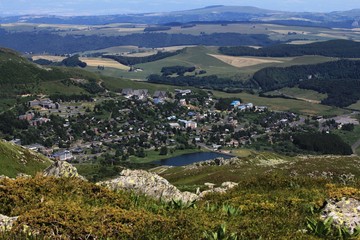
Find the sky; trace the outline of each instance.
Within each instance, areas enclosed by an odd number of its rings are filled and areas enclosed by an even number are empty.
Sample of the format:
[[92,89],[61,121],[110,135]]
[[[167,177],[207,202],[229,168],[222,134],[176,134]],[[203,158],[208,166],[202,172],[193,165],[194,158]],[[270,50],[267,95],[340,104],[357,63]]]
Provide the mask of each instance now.
[[51,0],[0,0],[0,15],[44,14],[67,15],[101,15],[110,14],[133,13],[160,12],[183,10],[205,7],[211,5],[246,6],[253,6],[261,8],[276,10],[297,11],[304,11],[325,12],[347,10],[358,8],[360,9],[360,0],[345,0],[341,1],[337,0],[219,0],[131,0],[59,0],[55,1]]

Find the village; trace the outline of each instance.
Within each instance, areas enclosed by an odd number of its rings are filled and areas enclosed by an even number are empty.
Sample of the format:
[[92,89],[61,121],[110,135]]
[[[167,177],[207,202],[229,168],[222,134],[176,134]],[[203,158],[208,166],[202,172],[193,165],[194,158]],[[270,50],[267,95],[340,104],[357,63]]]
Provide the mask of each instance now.
[[239,99],[214,99],[210,91],[184,89],[177,89],[173,92],[156,91],[152,94],[146,89],[132,89],[128,88],[123,90],[115,97],[106,97],[94,99],[87,101],[54,101],[48,98],[41,98],[28,101],[28,112],[18,116],[19,120],[27,122],[31,129],[12,141],[29,149],[40,152],[53,159],[80,163],[101,161],[107,164],[114,164],[137,158],[146,158],[148,154],[156,152],[160,155],[166,156],[181,151],[220,151],[228,153],[237,148],[254,148],[262,150],[271,143],[280,149],[289,147],[282,143],[287,141],[283,135],[297,130],[295,128],[319,127],[314,120],[305,119],[293,113],[285,112],[274,112],[263,106],[257,106],[251,103],[244,103]]

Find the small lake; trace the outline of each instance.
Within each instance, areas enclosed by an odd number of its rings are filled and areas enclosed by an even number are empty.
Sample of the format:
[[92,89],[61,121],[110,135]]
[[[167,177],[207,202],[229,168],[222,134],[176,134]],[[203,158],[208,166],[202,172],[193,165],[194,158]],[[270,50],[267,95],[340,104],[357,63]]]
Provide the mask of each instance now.
[[182,166],[191,164],[197,162],[209,160],[221,157],[225,159],[229,159],[233,157],[225,154],[214,152],[200,152],[198,153],[194,153],[181,155],[179,156],[161,160],[153,162],[153,163],[161,165],[172,166]]

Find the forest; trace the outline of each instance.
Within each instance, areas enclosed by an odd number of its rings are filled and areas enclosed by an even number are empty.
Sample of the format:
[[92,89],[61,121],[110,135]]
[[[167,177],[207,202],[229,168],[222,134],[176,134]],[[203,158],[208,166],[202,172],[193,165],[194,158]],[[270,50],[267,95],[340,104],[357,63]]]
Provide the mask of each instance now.
[[209,89],[218,90],[230,93],[240,92],[245,89],[251,89],[257,86],[252,81],[244,82],[239,81],[226,78],[219,78],[218,76],[214,75],[200,77],[190,76],[182,76],[172,77],[162,76],[155,74],[151,74],[153,75],[148,76],[148,82],[153,83],[165,84],[179,86],[189,86]]
[[327,93],[328,97],[321,102],[324,104],[341,107],[345,107],[359,100],[360,98],[360,61],[342,60],[338,61],[330,62],[313,65],[309,65],[293,66],[285,68],[277,68],[275,67],[265,68],[255,73],[253,77],[253,80],[258,83],[261,88],[261,90],[265,92],[286,87],[292,87],[298,84],[300,88],[314,90],[323,93]]
[[220,47],[219,50],[222,54],[233,56],[247,56],[270,57],[290,57],[308,55],[318,55],[330,57],[349,58],[360,58],[360,42],[358,42],[347,40],[330,40],[330,41],[310,43],[310,44],[299,45],[287,44],[279,44],[257,49],[250,47],[243,46],[229,47]]
[[353,153],[351,147],[342,140],[338,135],[333,134],[321,133],[323,134],[315,133],[301,133],[293,136],[293,143],[301,149],[322,154],[348,155],[350,155]]
[[156,48],[161,47],[187,45],[231,46],[246,45],[256,45],[265,46],[279,42],[271,40],[266,34],[249,34],[227,33],[222,33],[204,34],[200,36],[185,34],[152,33],[134,34],[123,36],[101,36],[93,35],[89,36],[77,35],[70,35],[62,36],[45,32],[32,33],[24,32],[18,32],[10,33],[0,28],[0,45],[5,47],[14,49],[18,51],[25,52],[41,53],[46,52],[50,54],[66,54],[106,48],[114,46],[120,46],[133,45],[141,47]]
[[179,54],[183,51],[181,50],[177,50],[179,51],[171,52],[159,52],[153,55],[142,57],[132,57],[113,55],[104,55],[101,57],[112,59],[124,65],[130,66],[134,65],[139,64],[156,61],[166,58],[174,56]]

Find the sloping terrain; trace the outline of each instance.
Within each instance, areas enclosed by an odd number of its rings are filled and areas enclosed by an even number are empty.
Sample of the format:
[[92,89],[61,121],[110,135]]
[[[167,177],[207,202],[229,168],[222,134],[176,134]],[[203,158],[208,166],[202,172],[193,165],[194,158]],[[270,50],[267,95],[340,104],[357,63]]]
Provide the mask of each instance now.
[[31,175],[35,175],[36,173],[40,172],[50,165],[50,160],[45,157],[41,155],[19,146],[0,140],[0,175],[4,175],[10,177],[16,177],[20,173]]

